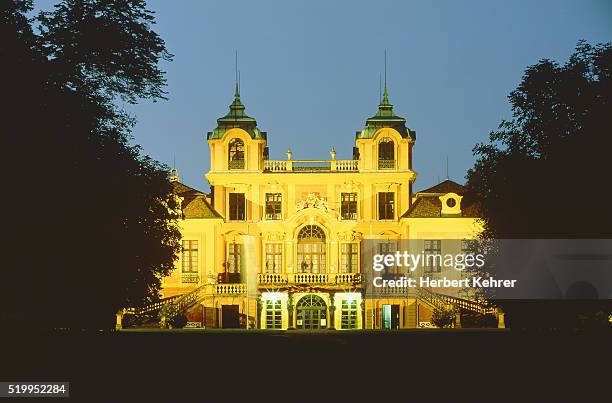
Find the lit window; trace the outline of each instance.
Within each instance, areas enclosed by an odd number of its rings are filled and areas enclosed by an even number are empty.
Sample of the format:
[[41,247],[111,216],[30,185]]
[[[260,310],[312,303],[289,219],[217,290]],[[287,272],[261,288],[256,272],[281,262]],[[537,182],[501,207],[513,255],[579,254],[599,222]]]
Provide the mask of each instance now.
[[341,273],[358,273],[358,243],[342,243],[341,246]]
[[244,148],[244,142],[240,139],[234,138],[229,142],[228,163],[228,167],[230,170],[235,169],[245,169]]
[[424,243],[425,267],[425,272],[430,272],[437,273],[441,272],[441,265],[442,261],[441,250],[441,240],[425,240]]
[[279,220],[283,217],[281,215],[282,197],[282,193],[266,193],[265,216],[266,220]]
[[229,219],[235,221],[244,221],[246,218],[245,197],[244,193],[229,193]]
[[[395,242],[387,241],[378,243],[378,254],[383,255],[394,255],[396,250]],[[386,279],[395,279],[395,274],[398,269],[394,262],[392,265],[385,265],[383,270],[381,273],[382,277]]]
[[341,329],[357,329],[357,300],[343,300],[341,307]]
[[266,273],[281,273],[282,265],[282,243],[267,243],[266,246],[266,259],[265,263]]
[[385,137],[379,142],[378,147],[378,169],[395,169],[395,156],[394,143],[391,138]]
[[379,220],[389,220],[394,219],[394,192],[378,192],[378,200]]
[[230,282],[240,282],[240,275],[242,267],[242,250],[243,245],[235,243],[228,243],[228,257],[227,266],[228,278]]
[[266,303],[266,329],[282,329],[282,305],[280,300],[273,300],[275,301],[268,300]]
[[198,240],[182,240],[182,273],[198,273]]
[[341,193],[341,218],[344,220],[357,220],[357,193]]
[[300,273],[325,273],[326,253],[326,238],[324,232],[319,226],[313,225],[305,225],[300,231],[298,235],[297,255],[298,271]]

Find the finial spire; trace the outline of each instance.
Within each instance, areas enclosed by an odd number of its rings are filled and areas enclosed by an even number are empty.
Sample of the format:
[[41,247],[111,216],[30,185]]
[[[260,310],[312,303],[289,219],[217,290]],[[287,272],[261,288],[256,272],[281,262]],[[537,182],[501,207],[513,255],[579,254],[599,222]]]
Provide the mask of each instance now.
[[239,80],[238,61],[238,53],[236,49],[235,51],[235,99],[239,99],[240,97]]
[[384,89],[382,94],[382,98],[380,102],[381,105],[390,105],[388,97],[387,78],[387,51],[385,48],[384,55]]
[[449,180],[449,158],[447,154],[446,159],[446,180]]
[[384,81],[385,88],[386,90],[387,84],[387,51],[385,48],[384,55],[384,76],[385,80]]

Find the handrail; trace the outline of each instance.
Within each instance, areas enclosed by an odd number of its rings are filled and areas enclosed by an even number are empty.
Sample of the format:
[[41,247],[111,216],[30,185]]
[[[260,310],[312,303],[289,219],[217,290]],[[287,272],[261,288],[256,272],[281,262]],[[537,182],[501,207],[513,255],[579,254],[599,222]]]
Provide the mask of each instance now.
[[449,305],[482,314],[489,314],[495,312],[495,308],[484,303],[446,295],[432,292],[431,290],[424,288],[418,288],[419,297],[423,300],[429,303],[436,308],[441,309],[445,308]]
[[302,172],[310,170],[314,171],[335,172],[339,171],[344,172],[357,172],[358,170],[359,160],[313,160],[303,159],[301,160],[264,160],[264,172],[291,172],[298,171]]

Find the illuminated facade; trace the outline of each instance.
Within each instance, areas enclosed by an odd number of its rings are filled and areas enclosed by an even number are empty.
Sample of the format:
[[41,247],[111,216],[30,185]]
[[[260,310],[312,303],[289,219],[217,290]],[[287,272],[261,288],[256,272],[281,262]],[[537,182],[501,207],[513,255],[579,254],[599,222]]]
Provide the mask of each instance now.
[[372,299],[365,299],[362,290],[360,242],[365,239],[397,240],[403,238],[428,239],[426,248],[441,248],[440,239],[472,239],[480,230],[474,203],[462,199],[466,189],[450,180],[414,195],[412,187],[416,176],[411,162],[417,134],[408,128],[404,119],[395,115],[385,84],[384,94],[377,111],[356,134],[352,160],[337,160],[334,148],[330,152],[330,160],[295,160],[290,149],[285,160],[270,160],[268,154],[268,136],[257,127],[256,120],[247,116],[237,87],[229,112],[207,136],[211,159],[210,170],[205,176],[211,187],[211,194],[207,195],[180,183],[176,175],[172,178],[176,192],[182,200],[183,251],[173,274],[163,280],[165,302],[173,302],[186,311],[189,322],[207,327],[242,327],[270,329],[335,329],[410,328],[429,321],[435,303],[418,295]]

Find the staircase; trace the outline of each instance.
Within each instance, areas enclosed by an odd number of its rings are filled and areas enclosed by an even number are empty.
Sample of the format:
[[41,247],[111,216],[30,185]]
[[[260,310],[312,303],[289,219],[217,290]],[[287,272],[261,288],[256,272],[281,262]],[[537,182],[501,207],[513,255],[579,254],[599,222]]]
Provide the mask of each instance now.
[[212,285],[204,284],[189,292],[184,294],[180,294],[172,297],[166,298],[154,303],[141,307],[126,308],[123,313],[126,314],[132,314],[137,316],[154,313],[160,310],[164,306],[170,304],[175,305],[177,314],[186,312],[190,308],[198,303],[208,294],[212,293],[211,289]]

